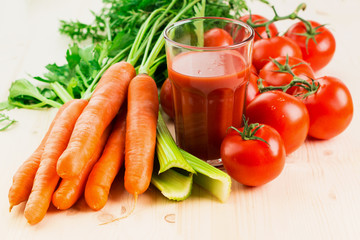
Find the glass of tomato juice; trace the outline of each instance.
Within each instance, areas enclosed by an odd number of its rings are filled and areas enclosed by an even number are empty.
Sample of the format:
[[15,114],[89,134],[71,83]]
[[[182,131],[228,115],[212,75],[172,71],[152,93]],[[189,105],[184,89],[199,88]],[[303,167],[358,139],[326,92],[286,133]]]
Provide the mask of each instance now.
[[238,20],[216,17],[201,17],[182,20],[175,23],[166,28],[164,32],[166,48],[168,75],[172,85],[175,115],[175,131],[177,144],[181,148],[213,165],[221,165],[220,152],[220,146],[229,126],[239,127],[242,125],[246,88],[249,81],[254,32],[250,26]]

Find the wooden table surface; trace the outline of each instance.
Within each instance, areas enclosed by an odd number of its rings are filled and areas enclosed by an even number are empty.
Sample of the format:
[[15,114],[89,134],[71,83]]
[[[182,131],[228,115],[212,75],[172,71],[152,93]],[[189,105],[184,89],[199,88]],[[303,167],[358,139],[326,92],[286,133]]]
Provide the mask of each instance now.
[[[5,132],[0,132],[0,239],[178,239],[360,239],[360,147],[359,140],[360,126],[359,111],[360,81],[358,73],[360,67],[359,26],[357,18],[360,7],[360,0],[307,0],[308,10],[301,15],[327,24],[335,36],[337,43],[337,48],[332,62],[316,76],[331,75],[343,80],[352,93],[355,109],[354,117],[349,128],[336,138],[327,141],[307,140],[303,146],[287,158],[284,170],[280,176],[269,184],[255,188],[245,187],[233,181],[232,192],[227,203],[222,204],[198,187],[194,187],[192,195],[188,200],[181,202],[168,201],[152,185],[146,193],[140,196],[135,209],[130,217],[107,225],[98,225],[130,211],[134,199],[126,193],[119,178],[112,191],[109,202],[101,211],[95,212],[87,208],[83,200],[79,201],[76,206],[66,211],[58,211],[52,207],[42,222],[34,226],[28,225],[23,215],[24,204],[16,206],[10,214],[7,196],[13,174],[19,166],[37,146],[55,114],[55,110],[12,110],[8,114],[19,121]],[[92,19],[88,9],[98,10],[102,4],[100,0],[17,0],[2,2],[0,13],[0,67],[2,76],[0,82],[0,102],[6,99],[11,82],[28,74],[39,75],[44,72],[44,66],[49,63],[64,63],[64,55],[70,40],[58,33],[59,19],[73,19],[78,18],[86,21]],[[277,5],[280,14],[288,13],[300,3],[289,0],[272,1]],[[258,3],[253,3],[253,13],[262,13],[266,16],[271,16],[269,9]],[[289,23],[280,24],[280,29],[285,30]]]

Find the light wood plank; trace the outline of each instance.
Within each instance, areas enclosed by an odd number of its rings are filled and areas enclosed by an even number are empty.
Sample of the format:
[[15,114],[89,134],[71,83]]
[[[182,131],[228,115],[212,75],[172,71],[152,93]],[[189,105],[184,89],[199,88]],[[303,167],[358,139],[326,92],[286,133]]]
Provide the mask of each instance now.
[[[228,202],[223,205],[199,187],[194,187],[192,196],[188,200],[181,202],[173,202],[166,199],[153,187],[140,197],[135,210],[130,217],[107,225],[100,224],[122,215],[133,207],[133,198],[124,191],[120,177],[112,192],[108,203],[102,211],[94,212],[88,209],[83,200],[78,202],[75,207],[67,211],[61,211],[51,208],[43,221],[35,226],[28,225],[23,215],[24,204],[14,208],[12,214],[8,212],[7,192],[10,186],[12,176],[18,167],[37,146],[55,114],[55,110],[14,110],[8,113],[19,121],[14,127],[0,134],[0,190],[0,239],[7,239],[145,239],[360,239],[360,233],[360,147],[358,137],[360,130],[359,112],[360,108],[360,83],[357,71],[360,66],[360,49],[358,43],[360,35],[357,22],[353,19],[358,13],[360,2],[356,0],[307,1],[308,9],[303,16],[328,24],[337,39],[337,50],[332,62],[316,75],[331,75],[341,78],[351,90],[355,106],[355,112],[352,124],[342,135],[328,141],[308,140],[299,150],[288,156],[285,168],[279,177],[265,186],[254,188],[245,187],[233,181],[232,193]],[[57,33],[58,19],[90,19],[88,9],[97,9],[102,3],[98,0],[87,1],[83,0],[73,1],[18,0],[6,1],[0,11],[0,29],[2,33],[0,40],[0,65],[2,76],[0,83],[0,101],[5,100],[11,82],[29,73],[35,75],[42,73],[46,64],[53,62],[62,63],[69,40]],[[274,1],[280,14],[283,14],[296,7],[296,3],[289,0]],[[272,14],[261,3],[252,2],[254,12]],[[279,24],[284,32],[289,23]]]

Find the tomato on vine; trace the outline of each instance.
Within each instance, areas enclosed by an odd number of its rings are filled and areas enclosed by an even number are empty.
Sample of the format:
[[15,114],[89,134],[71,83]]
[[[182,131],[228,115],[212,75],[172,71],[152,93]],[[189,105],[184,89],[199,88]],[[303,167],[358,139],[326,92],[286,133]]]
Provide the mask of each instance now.
[[229,175],[238,182],[248,186],[259,186],[267,183],[276,178],[282,171],[284,167],[286,154],[282,138],[275,129],[267,125],[252,124],[248,125],[246,121],[244,127],[240,129],[232,128],[227,134],[222,142],[220,151],[223,164]]
[[[258,86],[258,79],[259,79],[258,75],[251,71],[249,81],[246,90],[245,106],[247,106],[260,92]],[[262,82],[262,86],[264,87],[268,86],[266,82]]]
[[320,139],[329,139],[338,135],[346,129],[352,120],[353,114],[353,101],[349,90],[341,80],[337,78],[329,76],[325,76],[316,79],[306,80],[296,77],[288,84],[283,86],[268,86],[266,87],[260,86],[258,91],[263,92],[277,90],[281,90],[285,92],[297,85],[295,92],[291,93],[304,103],[309,113],[310,122],[308,135]]
[[[278,30],[275,24],[273,23],[272,23],[268,25],[268,33],[265,26],[254,27],[255,35],[254,41],[256,41],[262,39],[269,38],[269,36],[270,34],[270,37],[274,37],[278,35]],[[260,15],[252,14],[248,14],[250,15],[245,15],[240,18],[240,20],[252,26],[267,22],[269,21],[268,19]]]
[[254,65],[252,64],[250,68],[250,72],[256,75],[258,75],[258,72]]
[[163,84],[160,90],[160,104],[164,112],[172,119],[176,118],[175,117],[174,106],[173,100],[172,85],[169,79],[166,79]]
[[302,53],[300,48],[295,41],[287,37],[282,36],[278,36],[273,38],[257,40],[254,44],[253,53],[253,64],[258,71],[266,65],[272,58],[276,58],[280,56],[285,56],[294,57],[302,59]]
[[309,63],[314,71],[317,71],[324,67],[329,63],[333,56],[335,51],[336,45],[335,39],[332,33],[325,27],[314,21],[307,21],[303,20],[300,22],[298,22],[292,25],[284,35],[288,37],[295,41],[299,45],[303,55],[303,59]]
[[[309,80],[315,78],[314,72],[310,66],[302,59],[294,57],[285,56],[281,56],[273,59],[269,62],[261,69],[259,73],[259,77],[263,79],[268,85],[273,86],[282,86],[288,84],[293,80],[294,76],[305,79]],[[294,92],[296,88],[295,87],[287,90],[286,92],[290,94]]]
[[329,76],[325,76],[315,80],[311,86],[310,92],[304,91],[300,89],[305,95],[299,95],[299,97],[304,103],[309,113],[310,121],[309,135],[315,138],[322,139],[329,139],[338,135],[346,129],[352,120],[353,114],[353,103],[351,95],[348,89],[340,79]]
[[224,29],[218,28],[213,28],[205,32],[204,37],[204,46],[207,47],[216,47],[233,45],[233,39],[231,35],[226,31]]
[[308,133],[310,121],[307,109],[304,103],[297,98],[281,91],[267,91],[255,97],[246,108],[246,116],[249,120],[250,123],[255,123],[266,124],[276,129],[281,136],[284,142],[286,153],[289,154],[299,148],[304,142]]

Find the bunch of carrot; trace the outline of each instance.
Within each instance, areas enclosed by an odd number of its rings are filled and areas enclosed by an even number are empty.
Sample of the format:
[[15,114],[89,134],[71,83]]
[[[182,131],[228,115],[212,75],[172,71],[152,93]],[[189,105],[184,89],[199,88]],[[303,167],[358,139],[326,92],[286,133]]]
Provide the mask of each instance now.
[[68,209],[84,194],[86,201],[90,208],[97,210],[101,209],[106,203],[111,185],[125,159],[126,168],[124,182],[127,191],[136,196],[144,192],[150,184],[156,139],[156,127],[158,111],[158,100],[156,83],[151,78],[145,75],[139,75],[135,77],[136,72],[131,64],[124,62],[119,62],[110,67],[103,75],[89,101],[82,99],[75,99],[68,102],[61,107],[56,115],[40,145],[18,170],[14,176],[12,185],[9,192],[10,211],[16,205],[27,200],[24,215],[30,224],[36,224],[43,219],[51,203],[59,209]]
[[[177,0],[173,0],[166,9],[159,9],[153,12],[144,23],[137,35],[129,54],[127,62],[123,61],[114,64],[107,69],[99,81],[89,101],[82,99],[74,99],[64,104],[59,110],[39,146],[34,152],[20,167],[13,177],[13,183],[9,192],[10,211],[16,205],[27,200],[24,215],[30,224],[36,224],[43,219],[51,203],[58,209],[69,209],[83,194],[89,207],[95,210],[101,209],[107,201],[110,188],[121,166],[125,161],[124,187],[129,193],[133,194],[136,200],[138,195],[144,193],[150,185],[153,168],[156,139],[156,130],[159,107],[157,86],[153,78],[147,74],[156,68],[156,58],[163,47],[164,41],[161,35],[153,45],[152,40],[155,34],[171,15],[170,10]],[[178,20],[180,16],[193,7],[200,0],[193,0],[182,8],[171,20],[168,25]],[[140,56],[144,56],[137,75],[134,67]]]

